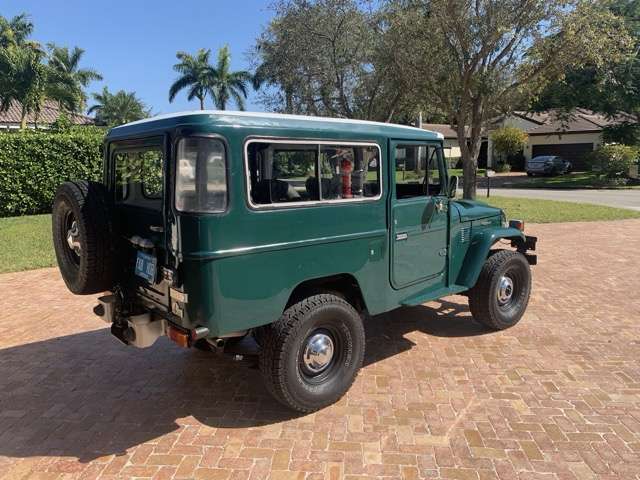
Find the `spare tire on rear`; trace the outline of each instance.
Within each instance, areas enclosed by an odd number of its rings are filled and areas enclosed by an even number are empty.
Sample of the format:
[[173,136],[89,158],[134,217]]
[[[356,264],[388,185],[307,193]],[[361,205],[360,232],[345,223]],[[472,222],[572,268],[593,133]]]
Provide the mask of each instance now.
[[53,202],[52,219],[53,242],[59,268],[68,289],[75,294],[94,294],[108,290],[114,285],[114,267],[115,261],[112,220],[106,189],[102,183],[83,181],[64,182],[58,189]]

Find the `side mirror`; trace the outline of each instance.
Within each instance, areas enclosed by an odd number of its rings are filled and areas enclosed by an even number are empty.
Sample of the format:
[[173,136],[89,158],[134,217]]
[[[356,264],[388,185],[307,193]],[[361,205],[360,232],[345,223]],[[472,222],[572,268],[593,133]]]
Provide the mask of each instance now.
[[449,198],[455,198],[457,192],[459,180],[457,176],[456,177],[455,175],[450,177],[449,181],[448,190],[448,194]]

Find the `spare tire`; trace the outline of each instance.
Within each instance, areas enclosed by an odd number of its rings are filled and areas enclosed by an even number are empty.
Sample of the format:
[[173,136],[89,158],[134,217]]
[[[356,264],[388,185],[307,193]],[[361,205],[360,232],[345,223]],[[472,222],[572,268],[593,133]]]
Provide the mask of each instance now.
[[112,213],[109,207],[107,192],[103,184],[89,181],[64,182],[58,189],[53,202],[52,219],[53,242],[59,268],[64,281],[71,292],[75,294],[93,294],[109,290],[114,285],[114,267],[115,261],[112,220]]

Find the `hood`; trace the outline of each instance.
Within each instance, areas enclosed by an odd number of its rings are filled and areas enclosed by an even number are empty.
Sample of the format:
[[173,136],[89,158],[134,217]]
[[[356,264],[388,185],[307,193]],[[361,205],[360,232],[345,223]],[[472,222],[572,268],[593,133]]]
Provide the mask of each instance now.
[[452,202],[452,203],[457,209],[462,222],[470,221],[490,217],[501,216],[502,210],[498,208],[492,207],[483,202],[471,200],[457,200]]

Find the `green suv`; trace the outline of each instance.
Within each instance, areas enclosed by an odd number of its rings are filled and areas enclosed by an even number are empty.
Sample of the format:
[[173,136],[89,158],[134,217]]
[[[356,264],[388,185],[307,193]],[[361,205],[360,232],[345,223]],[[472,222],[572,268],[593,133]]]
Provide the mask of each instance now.
[[[454,199],[458,178],[448,176],[441,134],[410,127],[371,122],[288,115],[200,111],[152,118],[113,128],[106,137],[103,182],[70,181],[60,186],[53,204],[53,239],[60,271],[69,289],[76,294],[102,294],[94,312],[110,324],[113,335],[129,346],[149,347],[162,335],[181,345],[257,359],[268,390],[285,405],[302,412],[313,411],[335,402],[348,390],[363,362],[365,346],[365,323],[368,316],[458,293],[467,295],[472,316],[490,329],[504,329],[517,323],[527,307],[531,288],[530,264],[536,264],[535,237],[525,236],[520,220],[508,224],[502,211],[478,202]],[[491,249],[501,239],[508,249]]]

